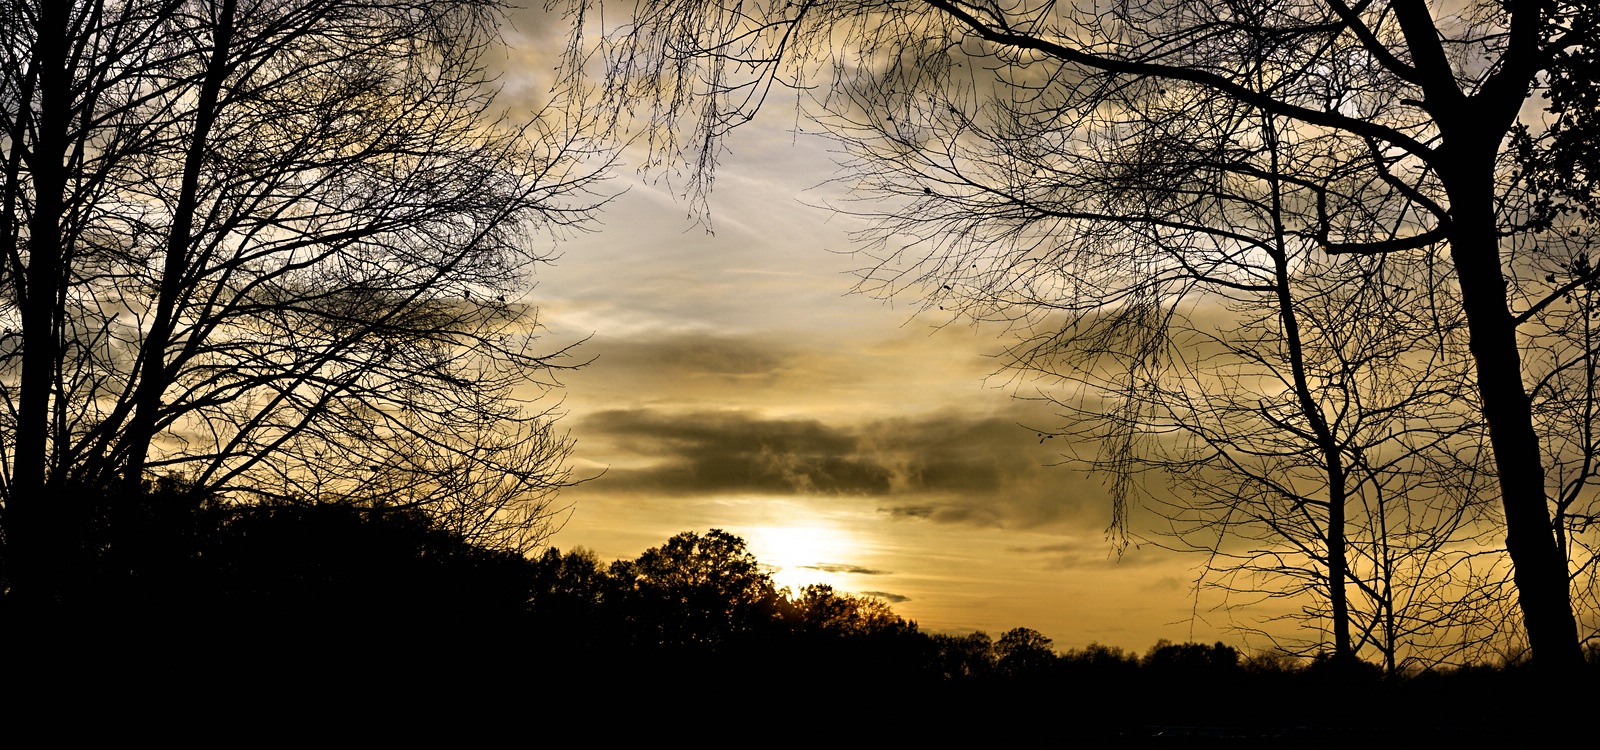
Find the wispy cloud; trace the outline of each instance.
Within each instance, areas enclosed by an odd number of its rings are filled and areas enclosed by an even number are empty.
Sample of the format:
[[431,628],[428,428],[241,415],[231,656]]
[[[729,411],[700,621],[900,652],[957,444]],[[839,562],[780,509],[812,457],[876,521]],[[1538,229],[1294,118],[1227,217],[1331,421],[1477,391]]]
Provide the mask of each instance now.
[[812,565],[800,566],[804,569],[815,570],[832,573],[862,575],[887,575],[891,572],[854,565],[826,563],[820,563]]
[[[1008,547],[1006,552],[1026,558],[1041,560],[1046,567],[1063,570],[1104,568],[1106,566],[1137,567],[1154,564],[1165,564],[1171,557],[1170,553],[1161,553],[1154,549],[1150,555],[1134,554],[1117,554],[1116,549],[1103,538],[1074,537],[1058,543],[1043,545]],[[1141,550],[1129,548],[1136,552]]]

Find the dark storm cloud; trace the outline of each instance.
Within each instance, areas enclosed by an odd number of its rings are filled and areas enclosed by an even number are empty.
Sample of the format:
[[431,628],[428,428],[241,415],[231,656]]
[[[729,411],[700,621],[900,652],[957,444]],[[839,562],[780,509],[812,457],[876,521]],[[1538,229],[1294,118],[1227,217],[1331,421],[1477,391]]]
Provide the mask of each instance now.
[[858,566],[843,564],[821,563],[801,567],[805,569],[822,571],[824,572],[863,575],[888,575],[889,571],[874,569]]
[[969,416],[947,413],[839,425],[816,419],[775,419],[750,411],[682,412],[647,407],[599,412],[585,418],[578,431],[588,439],[607,441],[621,460],[592,489],[673,495],[751,493],[788,495],[817,494],[881,497],[879,509],[894,518],[991,527],[1035,526],[1084,513],[1081,494],[1064,491],[1062,481],[1072,473],[1049,467],[1059,457],[1011,416]]

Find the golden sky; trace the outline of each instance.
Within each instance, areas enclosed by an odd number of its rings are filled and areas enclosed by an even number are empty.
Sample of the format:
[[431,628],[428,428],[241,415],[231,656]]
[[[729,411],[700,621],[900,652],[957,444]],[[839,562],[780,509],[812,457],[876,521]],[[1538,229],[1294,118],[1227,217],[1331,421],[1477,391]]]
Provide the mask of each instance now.
[[854,270],[869,262],[850,241],[858,221],[814,206],[838,195],[827,142],[790,132],[791,123],[772,117],[735,134],[717,180],[709,234],[667,186],[637,178],[625,165],[611,187],[628,190],[605,211],[598,232],[561,243],[561,260],[539,271],[532,295],[553,345],[588,338],[575,352],[590,364],[562,376],[566,426],[575,440],[578,474],[596,479],[562,494],[572,513],[551,545],[590,548],[604,559],[631,558],[678,532],[721,528],[744,537],[782,586],[823,582],[845,591],[882,597],[928,631],[1003,631],[1020,626],[1036,628],[1066,648],[1097,642],[1142,650],[1160,638],[1245,641],[1227,630],[1231,622],[1257,627],[1265,608],[1226,612],[1213,594],[1194,595],[1194,568],[1205,560],[1141,544],[1118,559],[1105,535],[1111,504],[1103,479],[1058,466],[1060,446],[1027,427],[1054,428],[1059,421],[1047,404],[1027,398],[1044,385],[997,370],[1006,332],[919,313],[912,297],[886,302],[851,293]]
[[[1119,557],[1105,534],[1112,512],[1106,478],[1059,466],[1063,445],[1027,428],[1059,428],[1055,410],[1037,398],[1048,384],[1007,374],[998,358],[1011,334],[925,311],[914,296],[883,300],[852,293],[857,271],[873,262],[850,238],[865,222],[818,206],[839,205],[845,193],[829,142],[809,133],[791,105],[777,100],[727,141],[710,204],[710,233],[668,174],[638,175],[638,154],[626,154],[605,189],[616,195],[592,231],[558,244],[559,261],[539,268],[530,294],[551,349],[581,341],[572,358],[589,364],[561,375],[562,425],[576,441],[575,473],[592,480],[561,493],[571,512],[549,545],[590,548],[604,560],[632,558],[676,533],[721,528],[745,538],[782,587],[824,582],[842,591],[881,597],[928,632],[1002,632],[1020,626],[1035,628],[1066,649],[1097,643],[1143,650],[1159,639],[1215,641],[1265,648],[1272,644],[1243,636],[1234,626],[1317,640],[1266,619],[1290,603],[1228,600],[1194,585],[1205,557],[1159,548],[1159,517],[1135,513],[1135,530],[1148,537]],[[554,78],[552,55],[566,44],[566,27],[535,10],[519,10],[493,63],[501,70],[501,102],[513,114],[538,108]]]

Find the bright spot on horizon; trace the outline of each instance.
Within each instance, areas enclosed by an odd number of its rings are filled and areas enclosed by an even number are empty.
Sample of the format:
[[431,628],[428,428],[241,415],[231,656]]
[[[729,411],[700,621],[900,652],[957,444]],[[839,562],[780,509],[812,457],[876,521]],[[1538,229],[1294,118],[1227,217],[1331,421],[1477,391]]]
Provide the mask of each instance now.
[[765,526],[748,529],[746,539],[750,550],[761,563],[771,569],[774,585],[780,589],[787,587],[796,596],[805,586],[818,583],[832,585],[836,590],[845,591],[851,588],[842,584],[841,570],[829,570],[836,566],[841,569],[852,565],[859,546],[851,543],[850,534],[839,529],[813,525],[809,526]]

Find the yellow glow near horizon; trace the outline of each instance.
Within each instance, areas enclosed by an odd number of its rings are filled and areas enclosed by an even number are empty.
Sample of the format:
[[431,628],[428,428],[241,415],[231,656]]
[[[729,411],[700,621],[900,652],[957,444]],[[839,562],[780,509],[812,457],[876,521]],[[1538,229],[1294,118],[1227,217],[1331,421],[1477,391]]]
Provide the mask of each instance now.
[[771,568],[773,581],[779,589],[787,587],[796,595],[806,585],[817,583],[828,584],[840,589],[843,577],[839,572],[821,569],[817,566],[839,566],[860,564],[858,546],[851,543],[848,533],[838,529],[816,525],[802,526],[765,526],[747,530],[747,541],[752,552],[760,562]]

